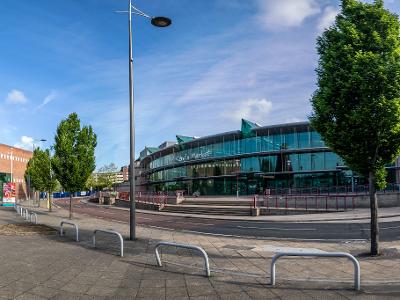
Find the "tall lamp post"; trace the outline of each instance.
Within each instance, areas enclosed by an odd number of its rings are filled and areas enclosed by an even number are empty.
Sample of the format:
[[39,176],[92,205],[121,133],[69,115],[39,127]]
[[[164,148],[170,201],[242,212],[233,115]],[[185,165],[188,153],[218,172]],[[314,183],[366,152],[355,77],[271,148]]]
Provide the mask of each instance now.
[[117,12],[128,13],[129,39],[129,98],[130,126],[130,168],[129,172],[130,188],[130,240],[134,240],[136,237],[135,204],[135,137],[134,114],[134,98],[133,65],[132,42],[132,14],[133,14],[147,18],[151,21],[151,24],[157,27],[166,27],[172,24],[171,19],[164,17],[152,17],[148,15],[132,5],[132,0],[129,0],[129,6],[127,11],[115,11]]
[[13,149],[11,146],[10,151],[8,154],[10,158],[10,182],[13,182],[13,153],[14,147]]

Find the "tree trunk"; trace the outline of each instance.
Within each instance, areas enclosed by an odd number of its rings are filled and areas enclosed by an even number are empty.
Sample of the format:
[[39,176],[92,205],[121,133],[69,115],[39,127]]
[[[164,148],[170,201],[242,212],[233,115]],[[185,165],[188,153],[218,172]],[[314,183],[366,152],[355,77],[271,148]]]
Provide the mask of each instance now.
[[72,208],[72,192],[70,192],[70,204],[69,215],[69,219],[72,219],[73,215]]
[[47,192],[48,203],[49,207],[49,210],[51,213],[52,209],[52,205],[51,201],[50,192]]
[[370,227],[371,237],[371,256],[375,256],[379,255],[379,235],[378,212],[378,206],[377,195],[375,186],[376,180],[375,175],[372,171],[369,174],[369,185],[370,201],[371,223]]

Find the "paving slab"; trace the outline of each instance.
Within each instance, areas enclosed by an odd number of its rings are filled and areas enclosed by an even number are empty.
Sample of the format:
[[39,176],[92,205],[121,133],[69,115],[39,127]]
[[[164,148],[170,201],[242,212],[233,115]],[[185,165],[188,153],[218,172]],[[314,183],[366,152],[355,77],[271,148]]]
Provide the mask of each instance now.
[[[127,224],[113,222],[81,215],[76,215],[73,220],[80,225],[81,242],[74,242],[73,229],[67,229],[66,236],[60,237],[55,230],[52,234],[18,235],[0,235],[0,263],[4,276],[0,277],[0,299],[266,299],[398,299],[400,295],[400,257],[360,257],[362,291],[358,292],[352,291],[353,283],[353,268],[351,263],[344,259],[298,258],[284,258],[277,263],[277,286],[273,287],[269,285],[269,264],[275,252],[285,248],[311,248],[317,251],[342,251],[354,253],[362,253],[368,250],[369,244],[359,242],[331,243],[275,241],[208,236],[138,226],[137,231],[138,240],[134,241],[125,240],[125,257],[118,257],[118,245],[111,238],[101,237],[101,247],[94,249],[91,243],[92,233],[95,228],[111,228],[128,237],[129,228]],[[161,240],[195,244],[204,248],[209,254],[212,273],[210,278],[204,277],[203,261],[198,255],[186,250],[167,249],[162,251],[163,261],[169,261],[162,268],[155,266],[154,245]],[[35,207],[41,224],[59,230],[60,221],[67,216],[67,211],[57,210],[50,213]],[[11,209],[0,208],[0,221],[4,224],[25,224],[26,222]],[[393,248],[400,247],[400,242],[381,243],[383,248]]]

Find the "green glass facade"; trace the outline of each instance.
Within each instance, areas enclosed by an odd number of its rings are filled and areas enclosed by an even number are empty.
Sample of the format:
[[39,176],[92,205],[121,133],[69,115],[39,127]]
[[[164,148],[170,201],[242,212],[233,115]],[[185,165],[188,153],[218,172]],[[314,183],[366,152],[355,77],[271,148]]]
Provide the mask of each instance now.
[[[318,133],[312,129],[307,122],[260,127],[253,123],[242,120],[242,131],[236,131],[195,139],[185,142],[181,140],[177,144],[160,150],[142,158],[140,162],[145,186],[148,191],[169,191],[178,189],[186,190],[189,195],[198,192],[203,195],[234,195],[238,191],[243,195],[263,192],[266,188],[284,188],[323,187],[345,185],[349,179],[348,172],[342,171],[343,161],[325,145]],[[242,133],[245,127],[246,133]]]

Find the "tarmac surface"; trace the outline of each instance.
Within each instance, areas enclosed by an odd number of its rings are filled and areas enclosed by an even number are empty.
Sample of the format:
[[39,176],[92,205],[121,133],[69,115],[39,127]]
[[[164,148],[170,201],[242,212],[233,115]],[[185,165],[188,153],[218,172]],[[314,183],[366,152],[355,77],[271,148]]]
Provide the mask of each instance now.
[[[96,249],[92,244],[92,233],[95,228],[106,228],[115,230],[127,237],[130,229],[127,224],[75,213],[74,220],[80,227],[80,242],[75,242],[72,228],[66,228],[66,236],[61,237],[56,233],[41,233],[2,235],[0,229],[0,299],[400,299],[400,241],[380,243],[386,255],[374,258],[363,255],[368,250],[369,244],[363,241],[330,242],[324,243],[315,242],[271,241],[204,235],[172,230],[163,230],[146,226],[137,226],[137,240],[124,242],[125,256],[120,258],[117,240],[113,236],[98,235]],[[277,286],[270,286],[269,265],[274,254],[281,250],[300,251],[345,251],[358,257],[361,267],[361,292],[353,291],[353,265],[345,259],[335,258],[282,258],[277,265]],[[204,248],[210,258],[211,277],[205,278],[202,259],[195,252],[174,248],[162,250],[163,268],[155,265],[154,246],[159,241],[195,244]],[[40,224],[59,230],[60,222],[69,215],[66,210],[58,209],[50,213],[42,209],[27,207],[31,211],[36,211]],[[0,227],[12,224],[30,224],[9,208],[0,208]]]
[[[284,215],[278,216],[256,217],[234,217],[206,216],[202,215],[196,216],[191,215],[144,211],[138,210],[136,216],[137,224],[161,229],[180,230],[187,232],[236,237],[271,239],[308,240],[323,241],[335,241],[354,240],[365,241],[370,239],[369,210],[364,210],[334,213],[297,215],[289,216]],[[129,223],[129,210],[108,206],[91,204],[81,200],[74,200],[73,210],[77,213],[93,217],[125,223]],[[400,211],[396,208],[384,212],[380,221],[380,240],[385,241],[396,241],[400,239]],[[54,201],[59,206],[69,210],[69,199],[63,199]],[[329,221],[324,222],[324,217]]]

